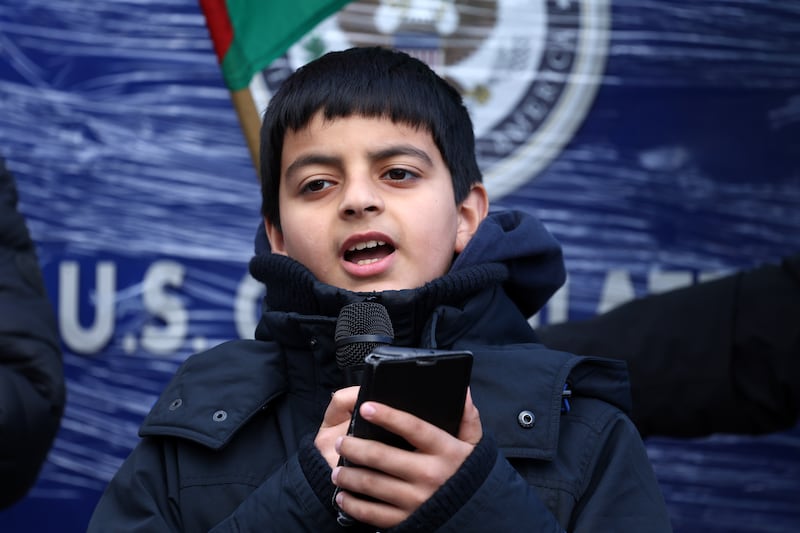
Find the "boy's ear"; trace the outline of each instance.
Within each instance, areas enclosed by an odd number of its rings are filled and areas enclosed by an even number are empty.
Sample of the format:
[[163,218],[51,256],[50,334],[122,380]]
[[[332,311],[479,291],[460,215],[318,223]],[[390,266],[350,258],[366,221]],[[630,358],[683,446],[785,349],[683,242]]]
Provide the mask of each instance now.
[[487,216],[489,204],[488,195],[487,191],[482,183],[476,183],[472,187],[468,195],[458,207],[458,213],[459,219],[454,252],[460,253],[466,246],[476,231],[482,220]]
[[272,253],[283,255],[287,255],[285,248],[285,244],[282,232],[264,216],[264,224],[268,240],[269,240],[270,246]]

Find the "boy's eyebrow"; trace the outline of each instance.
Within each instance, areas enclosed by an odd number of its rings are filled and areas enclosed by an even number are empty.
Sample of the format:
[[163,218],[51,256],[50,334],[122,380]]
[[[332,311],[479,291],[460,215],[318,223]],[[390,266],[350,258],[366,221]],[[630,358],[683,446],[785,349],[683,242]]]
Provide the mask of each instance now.
[[414,157],[419,159],[432,167],[433,162],[428,154],[424,151],[412,145],[403,144],[401,145],[396,145],[368,153],[368,156],[371,161],[377,161],[403,155]]
[[[343,162],[341,158],[337,156],[315,153],[311,153],[299,157],[287,166],[285,173],[286,179],[291,179],[294,173],[298,172],[301,167],[315,165],[335,167],[339,169],[343,168]],[[367,156],[373,162],[404,155],[418,158],[432,167],[433,162],[429,155],[424,151],[412,145],[402,144],[400,145],[395,145],[375,151],[368,152]]]
[[301,167],[307,166],[318,165],[323,166],[334,166],[341,169],[343,165],[341,158],[334,156],[322,154],[315,154],[313,153],[300,156],[289,164],[285,172],[286,179],[290,179]]

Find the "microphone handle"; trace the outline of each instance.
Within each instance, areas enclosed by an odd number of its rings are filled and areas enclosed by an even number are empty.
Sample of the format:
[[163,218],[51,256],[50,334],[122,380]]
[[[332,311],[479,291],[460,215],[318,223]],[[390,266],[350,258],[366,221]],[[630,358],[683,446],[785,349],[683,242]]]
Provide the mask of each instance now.
[[361,385],[361,380],[364,370],[365,364],[359,364],[357,365],[352,365],[342,368],[344,376],[344,382],[346,387],[357,385]]

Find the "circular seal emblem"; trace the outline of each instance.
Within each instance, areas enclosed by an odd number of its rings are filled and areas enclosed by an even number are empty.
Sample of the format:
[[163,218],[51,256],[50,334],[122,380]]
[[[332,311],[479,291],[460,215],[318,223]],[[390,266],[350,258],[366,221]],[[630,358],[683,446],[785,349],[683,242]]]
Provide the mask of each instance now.
[[605,65],[610,19],[608,0],[357,0],[322,22],[252,81],[250,88],[259,109],[265,108],[270,95],[289,74],[302,65],[328,51],[345,49],[353,46],[380,45],[400,49],[424,61],[460,91],[471,114],[475,130],[477,155],[487,189],[493,198],[499,198],[534,178],[563,149],[583,120],[594,98]]

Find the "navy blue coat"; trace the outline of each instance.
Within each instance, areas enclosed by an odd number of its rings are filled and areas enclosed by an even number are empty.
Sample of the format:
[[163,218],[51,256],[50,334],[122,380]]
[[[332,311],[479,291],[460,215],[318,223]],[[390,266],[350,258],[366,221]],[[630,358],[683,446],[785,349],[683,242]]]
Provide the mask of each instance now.
[[[411,517],[391,531],[614,531],[670,531],[669,521],[661,493],[637,431],[625,413],[630,405],[625,363],[552,351],[539,344],[525,317],[539,308],[564,280],[559,246],[537,221],[520,213],[507,212],[488,217],[448,274],[418,289],[372,294],[388,308],[395,331],[395,344],[445,349],[468,349],[474,353],[472,392],[486,435],[458,472]],[[330,470],[312,443],[331,393],[343,384],[335,363],[333,341],[336,317],[341,306],[364,296],[321,284],[301,265],[285,257],[262,253],[251,261],[251,273],[267,284],[266,308],[253,341],[233,341],[187,359],[140,428],[142,440],[111,482],[95,512],[88,531],[340,531],[330,504]],[[519,415],[526,410],[536,416],[534,425],[520,424]]]
[[54,315],[42,281],[37,257],[22,214],[17,209],[17,193],[14,180],[0,158],[0,481],[0,508],[7,507],[22,498],[34,483],[55,437],[65,405],[65,392],[61,353]]

